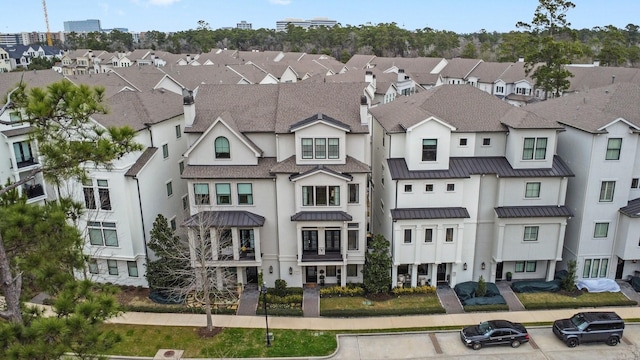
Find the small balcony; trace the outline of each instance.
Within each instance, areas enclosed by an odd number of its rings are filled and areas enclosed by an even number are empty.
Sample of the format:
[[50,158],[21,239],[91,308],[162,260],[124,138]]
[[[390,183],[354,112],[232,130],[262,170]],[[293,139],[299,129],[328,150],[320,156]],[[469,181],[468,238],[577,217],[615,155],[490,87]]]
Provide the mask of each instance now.
[[22,191],[25,196],[29,199],[38,198],[36,197],[45,196],[43,184],[39,184],[35,183],[37,184],[26,184],[22,186]]
[[239,248],[239,260],[242,261],[255,261],[256,258],[255,253],[255,249],[253,248],[249,248],[242,246],[244,247]]
[[323,254],[319,254],[316,252],[305,251],[302,255],[302,262],[312,262],[323,261],[338,262],[343,260],[342,254],[338,251],[328,251]]

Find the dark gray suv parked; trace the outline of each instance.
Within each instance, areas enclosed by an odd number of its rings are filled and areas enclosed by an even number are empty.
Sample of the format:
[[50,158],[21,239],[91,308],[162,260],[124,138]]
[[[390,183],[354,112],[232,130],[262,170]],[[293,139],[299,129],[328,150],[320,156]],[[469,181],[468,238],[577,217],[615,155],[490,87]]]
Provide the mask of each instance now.
[[615,312],[580,312],[568,319],[562,319],[554,321],[553,330],[554,334],[561,340],[565,342],[568,347],[574,347],[581,343],[592,342],[606,342],[609,346],[614,346],[618,344],[623,336],[624,322]]

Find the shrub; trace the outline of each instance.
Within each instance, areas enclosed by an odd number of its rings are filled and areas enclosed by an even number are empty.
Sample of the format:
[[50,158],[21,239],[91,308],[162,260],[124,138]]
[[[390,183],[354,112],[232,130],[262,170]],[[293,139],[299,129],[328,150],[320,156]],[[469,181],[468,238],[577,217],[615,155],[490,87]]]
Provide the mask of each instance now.
[[482,275],[481,275],[478,282],[476,292],[476,296],[479,297],[483,297],[486,295],[487,291],[487,286],[485,281]]
[[359,286],[355,285],[351,285],[346,287],[333,286],[320,289],[320,296],[323,297],[346,296],[363,296],[365,292],[363,288]]
[[281,279],[277,279],[276,281],[275,279],[275,293],[279,296],[286,296],[287,290],[287,285],[286,281]]
[[392,293],[397,296],[403,295],[420,294],[435,294],[437,289],[433,286],[420,286],[418,287],[413,287],[415,288],[407,287],[402,287],[404,288],[397,287],[393,289],[392,288]]
[[574,290],[575,288],[575,283],[577,278],[576,273],[576,262],[575,260],[571,260],[566,264],[568,265],[567,274],[564,278],[561,279],[561,285],[562,289],[569,292]]

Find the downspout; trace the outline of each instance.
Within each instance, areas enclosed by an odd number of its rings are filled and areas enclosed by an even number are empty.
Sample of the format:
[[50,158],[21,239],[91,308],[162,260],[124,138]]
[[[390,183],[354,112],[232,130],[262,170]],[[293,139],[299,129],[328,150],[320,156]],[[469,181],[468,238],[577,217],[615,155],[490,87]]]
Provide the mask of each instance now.
[[154,147],[153,136],[151,129],[151,125],[153,124],[148,123],[144,123],[146,129],[148,130],[150,138],[150,146],[153,147]]
[[142,229],[143,233],[144,247],[146,263],[150,262],[149,261],[148,251],[147,244],[146,231],[144,222],[144,218],[142,205],[140,188],[139,184],[139,180],[136,175],[134,178],[136,182],[136,183],[138,199],[139,206],[141,219]]

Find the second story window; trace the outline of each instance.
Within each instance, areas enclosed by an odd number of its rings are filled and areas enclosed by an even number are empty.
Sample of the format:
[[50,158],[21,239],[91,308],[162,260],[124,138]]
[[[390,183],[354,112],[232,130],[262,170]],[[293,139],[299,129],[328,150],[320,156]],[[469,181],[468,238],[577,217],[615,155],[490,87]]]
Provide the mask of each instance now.
[[216,138],[214,143],[215,147],[215,158],[218,159],[229,159],[230,157],[230,147],[229,142],[227,138],[222,136]]
[[22,142],[18,142],[13,144],[16,159],[17,167],[20,168],[36,164],[37,162],[32,151],[31,144],[29,141],[24,141]]
[[195,185],[194,183],[194,201],[196,205],[206,205],[210,204],[209,184],[196,183]]
[[422,161],[436,161],[437,157],[437,139],[423,139],[422,148]]
[[302,186],[302,198],[303,206],[340,206],[340,186]]
[[222,184],[217,184],[215,185],[216,189],[216,194],[217,204],[220,205],[230,205],[231,203],[231,187],[229,183],[220,183]]
[[359,203],[359,184],[350,184],[348,185],[349,189],[349,203],[351,204],[355,204]]
[[620,138],[609,138],[608,141],[606,155],[606,160],[619,160],[620,156],[621,147],[622,139]]
[[412,243],[412,230],[410,229],[405,229],[404,232],[404,242],[405,244]]
[[522,160],[545,160],[546,156],[547,138],[525,138],[524,141]]
[[245,205],[252,205],[253,203],[252,188],[252,184],[250,183],[239,183],[238,185],[237,183],[238,197],[238,204]]
[[604,181],[601,183],[601,187],[599,201],[602,202],[612,202],[613,200],[614,193],[615,189],[615,181]]
[[96,197],[96,192],[91,179],[88,179],[83,182],[83,192],[84,196],[85,208],[90,209],[97,209],[98,207],[103,210],[111,210],[110,196],[108,184],[108,180],[97,180],[97,200]]
[[165,159],[169,157],[169,153],[168,144],[164,144],[163,146],[162,144],[163,158],[165,158]]
[[541,183],[539,182],[528,182],[530,183],[526,183],[525,198],[539,198],[540,196],[540,189]]
[[118,240],[116,228],[116,224],[112,222],[88,222],[88,231],[91,245],[118,247]]

